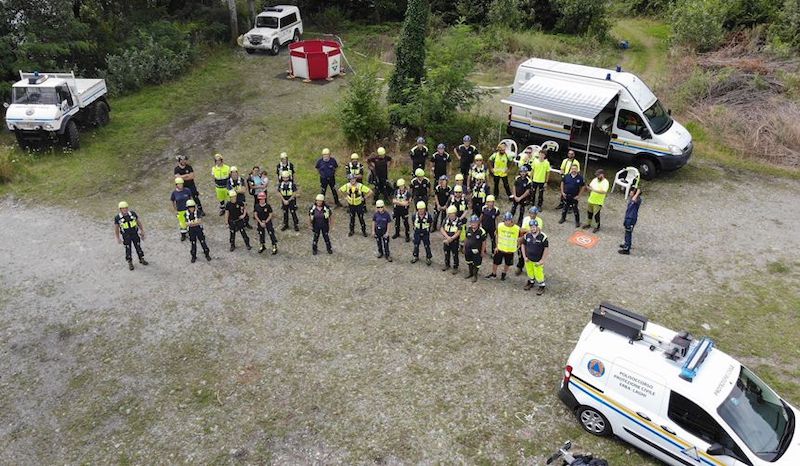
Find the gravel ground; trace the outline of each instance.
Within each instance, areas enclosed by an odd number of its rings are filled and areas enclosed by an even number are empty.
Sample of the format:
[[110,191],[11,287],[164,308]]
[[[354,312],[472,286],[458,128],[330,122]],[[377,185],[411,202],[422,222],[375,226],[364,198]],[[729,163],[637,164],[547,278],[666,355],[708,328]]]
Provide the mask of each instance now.
[[617,442],[589,438],[554,397],[564,362],[596,302],[607,299],[658,318],[675,300],[693,301],[724,287],[735,293],[743,278],[775,261],[794,263],[800,242],[800,204],[795,202],[798,182],[745,178],[694,162],[688,169],[647,185],[632,256],[615,253],[622,236],[622,195],[610,195],[597,248],[585,250],[566,244],[573,228],[557,224],[552,190],[544,213],[552,254],[547,267],[549,290],[542,298],[522,290],[522,277],[473,285],[440,270],[442,256],[440,239],[434,238],[434,265],[409,264],[411,245],[393,240],[394,264],[375,259],[373,240],[346,236],[345,214],[337,209],[333,255],[310,256],[310,232],[279,232],[279,256],[243,250],[227,252],[227,233],[218,217],[209,218],[207,231],[214,261],[189,264],[188,243],[179,243],[171,215],[158,204],[132,205],[150,231],[143,245],[151,265],[127,271],[122,248],[113,241],[111,224],[72,210],[6,200],[0,202],[0,254],[4,259],[0,298],[0,391],[0,464],[160,463],[334,464],[371,463],[541,463],[544,453],[571,435],[580,449],[618,459],[615,464],[655,464]]

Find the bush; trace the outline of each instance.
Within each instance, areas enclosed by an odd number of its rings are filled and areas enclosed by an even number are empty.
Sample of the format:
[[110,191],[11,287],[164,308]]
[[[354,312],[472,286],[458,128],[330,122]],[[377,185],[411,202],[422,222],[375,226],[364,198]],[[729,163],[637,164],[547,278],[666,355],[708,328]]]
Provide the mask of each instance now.
[[505,123],[487,115],[472,113],[455,113],[445,121],[432,124],[424,130],[429,141],[441,142],[447,144],[450,150],[452,144],[457,144],[461,141],[463,136],[469,134],[480,151],[489,152],[505,135]]
[[672,37],[673,41],[679,44],[688,46],[699,51],[707,51],[715,48],[721,43],[724,37],[723,25],[724,19],[724,6],[721,0],[678,0],[675,4],[671,13],[673,33]]
[[349,21],[346,12],[341,8],[337,6],[331,6],[311,16],[311,21],[322,33],[336,34],[341,32],[346,29]]
[[12,149],[8,147],[0,147],[0,183],[7,183],[12,181],[14,177],[16,160],[12,159]]
[[362,148],[372,141],[386,135],[389,129],[387,112],[381,101],[381,96],[382,85],[377,81],[375,67],[368,67],[357,75],[352,76],[349,81],[346,94],[342,103],[340,117],[341,128],[348,142]]
[[796,50],[800,50],[800,0],[785,0],[782,9],[775,22],[770,29],[772,36],[772,42],[776,48],[787,48]]
[[489,10],[489,22],[493,25],[500,28],[516,30],[522,28],[522,12],[519,0],[494,0],[491,4]]
[[601,38],[606,38],[609,28],[607,16],[607,7],[605,2],[594,0],[554,0],[554,5],[557,7],[558,17],[555,27],[557,31],[570,34],[586,34]]
[[724,27],[730,30],[740,27],[750,27],[771,22],[775,17],[777,13],[780,3],[773,0],[728,0],[725,4],[725,16]]
[[657,15],[668,11],[672,5],[672,0],[622,0],[615,3],[613,7],[615,13],[622,15],[628,15],[632,12],[636,14],[647,15]]
[[401,34],[396,47],[396,65],[389,82],[388,101],[395,104],[404,104],[408,102],[414,90],[420,83],[425,74],[425,62],[426,56],[425,41],[427,30],[429,11],[427,0],[409,0]]

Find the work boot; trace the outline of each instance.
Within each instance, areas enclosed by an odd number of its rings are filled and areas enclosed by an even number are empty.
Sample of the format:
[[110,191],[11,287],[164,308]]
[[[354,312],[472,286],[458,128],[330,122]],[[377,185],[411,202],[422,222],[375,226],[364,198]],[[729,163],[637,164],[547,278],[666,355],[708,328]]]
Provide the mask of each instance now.
[[236,245],[232,244],[230,245],[230,249],[228,250],[233,251],[235,250],[235,246]]
[[532,289],[534,285],[534,283],[529,280],[523,288],[523,289],[527,291],[528,290]]
[[593,228],[592,232],[595,233],[596,233],[600,230],[600,226],[599,225],[594,228]]
[[492,280],[493,280],[497,278],[497,275],[495,273],[491,273],[484,277],[487,279]]
[[386,258],[387,262],[393,262],[393,261],[392,257],[387,255]]
[[192,256],[191,259],[191,263],[195,263],[196,261],[196,256]]
[[149,263],[142,257],[139,258],[139,263],[145,266],[149,265]]
[[558,224],[562,224],[566,222],[566,218],[561,218],[558,222]]
[[335,202],[336,207],[340,207],[339,208],[343,207],[343,206],[337,199]]
[[259,254],[263,253],[266,249],[266,248],[264,244],[265,243],[261,243],[258,252]]
[[478,270],[476,269],[475,273],[472,277],[472,283],[476,283],[478,279]]
[[132,260],[127,260],[128,264],[129,270],[134,270],[134,266]]
[[281,231],[284,231],[288,229],[289,228],[288,224],[283,224],[282,228],[281,226]]
[[395,239],[396,239],[400,237],[400,235],[399,231],[395,231],[397,232],[390,238]]
[[377,255],[377,259],[378,257],[379,259],[384,257],[383,253],[381,252],[380,251]]
[[407,233],[405,237],[405,241],[406,243],[410,242],[410,237]]
[[465,278],[465,279],[469,279],[477,275],[475,271],[474,270],[474,266],[470,265],[469,266],[468,270],[468,274]]
[[628,249],[623,249],[625,248],[618,250],[618,253],[624,255],[630,255],[630,250]]
[[318,250],[315,248],[313,248],[312,251],[312,255],[316,255],[318,254]]
[[221,209],[219,212],[219,216],[224,216],[225,214],[225,210]]
[[545,286],[539,286],[536,293],[539,296],[543,295],[545,291]]
[[433,263],[432,262],[430,258],[426,258],[426,265],[429,266]]
[[185,233],[181,233],[181,237],[180,241],[182,242],[186,241],[187,237],[187,234]]
[[211,261],[211,258],[210,253],[205,253],[205,257],[207,261]]
[[327,253],[330,255],[331,254],[333,254],[333,252],[332,248],[328,247],[327,249]]
[[504,272],[502,273],[501,274],[500,279],[501,281],[505,281],[507,276],[508,275]]
[[451,265],[448,264],[444,265],[441,269],[442,271],[446,271],[451,268],[450,267],[450,266]]
[[411,260],[410,262],[413,264],[419,261],[419,258],[416,256],[414,256]]
[[278,252],[277,245],[272,245],[271,255],[276,255]]
[[299,228],[298,224],[295,224],[294,227],[294,231],[299,232]]
[[577,228],[580,227],[580,221],[576,221],[575,223],[575,227]]
[[591,224],[587,223],[580,227],[583,229],[589,229],[591,226]]
[[459,273],[458,268],[459,267],[454,267],[452,271],[453,276],[454,275],[457,275]]
[[354,235],[354,231],[352,230],[350,230],[348,234],[348,237],[352,237]]
[[246,244],[246,248],[247,250],[251,250],[252,248],[250,244]]
[[363,237],[367,237],[368,235],[366,231],[367,230],[362,230],[362,233]]
[[522,274],[523,273],[523,269],[521,268],[517,268],[515,271],[515,276],[518,276]]

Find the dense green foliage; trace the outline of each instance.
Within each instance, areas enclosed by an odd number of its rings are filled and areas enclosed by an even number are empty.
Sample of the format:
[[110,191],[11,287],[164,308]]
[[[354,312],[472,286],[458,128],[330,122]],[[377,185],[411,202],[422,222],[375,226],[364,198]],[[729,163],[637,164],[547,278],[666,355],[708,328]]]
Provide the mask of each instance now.
[[402,104],[408,103],[414,89],[419,85],[425,74],[425,62],[426,54],[425,43],[429,12],[429,6],[427,0],[410,0],[408,6],[401,34],[396,47],[396,66],[389,83],[388,98],[389,103]]
[[781,11],[776,22],[772,25],[773,41],[777,48],[784,48],[800,50],[800,0],[785,0]]
[[388,115],[385,107],[382,102],[382,85],[377,79],[377,74],[374,68],[368,67],[349,79],[347,90],[341,105],[340,120],[342,131],[349,143],[358,146],[363,150],[364,146],[371,141],[384,136],[388,131]]
[[705,51],[715,48],[723,40],[725,31],[723,27],[724,15],[723,0],[678,0],[672,10],[673,39],[678,43],[689,46],[699,51]]

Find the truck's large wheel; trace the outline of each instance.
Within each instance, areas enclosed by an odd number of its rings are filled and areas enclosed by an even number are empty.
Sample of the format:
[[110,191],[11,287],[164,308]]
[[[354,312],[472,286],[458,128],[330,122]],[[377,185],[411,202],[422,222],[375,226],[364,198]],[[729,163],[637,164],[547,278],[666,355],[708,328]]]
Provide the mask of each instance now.
[[280,44],[278,40],[274,40],[272,46],[270,50],[270,53],[273,55],[278,55],[280,50]]
[[15,131],[15,136],[17,141],[20,148],[27,151],[27,150],[31,149],[32,145],[31,141],[30,141],[22,135],[19,131]]
[[245,48],[245,50],[248,54],[252,54],[255,53],[255,49],[251,48]]
[[293,38],[292,41],[294,43],[298,42],[300,40],[300,36],[299,31],[297,28],[294,32]]
[[109,123],[110,119],[109,107],[106,103],[101,101],[97,103],[95,107],[94,118],[94,126],[99,127],[105,126]]
[[80,144],[78,128],[74,121],[70,120],[68,123],[63,135],[64,145],[72,150],[76,150],[80,148]]

